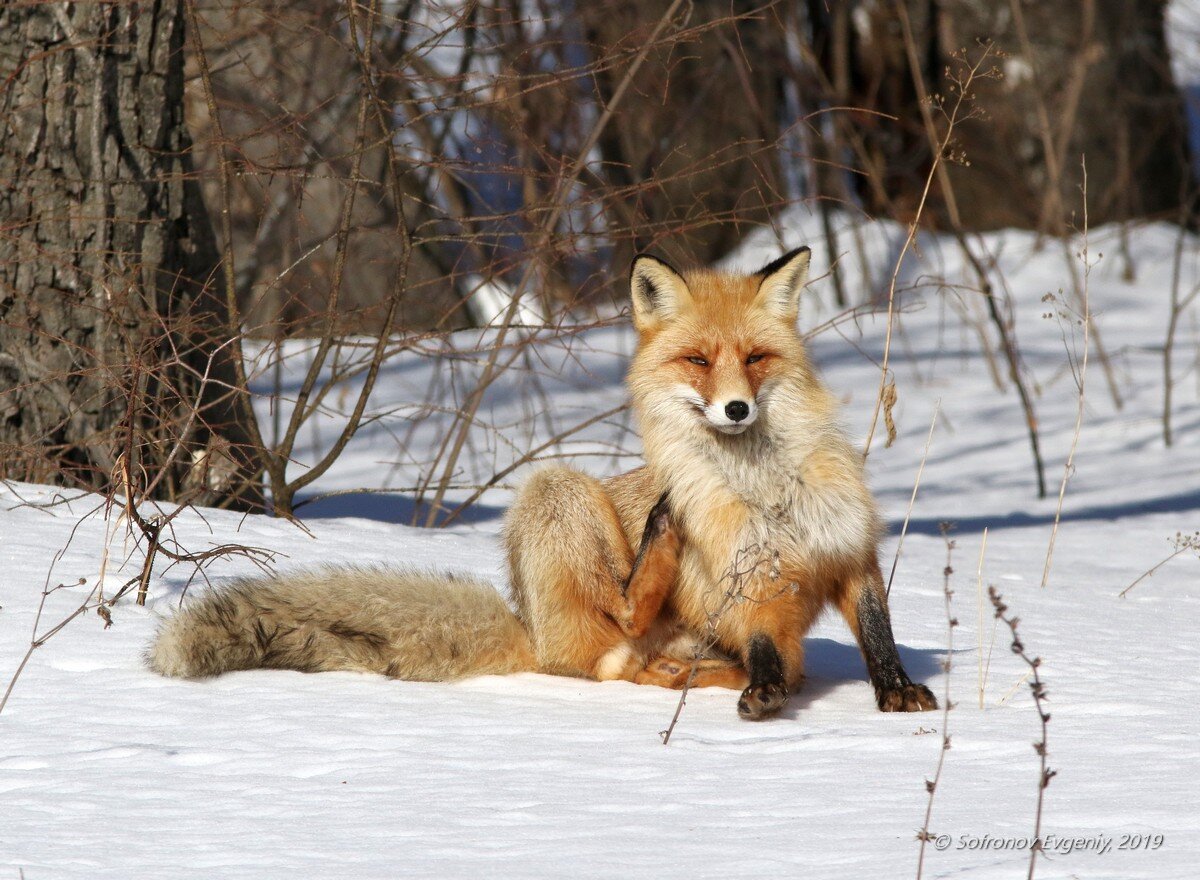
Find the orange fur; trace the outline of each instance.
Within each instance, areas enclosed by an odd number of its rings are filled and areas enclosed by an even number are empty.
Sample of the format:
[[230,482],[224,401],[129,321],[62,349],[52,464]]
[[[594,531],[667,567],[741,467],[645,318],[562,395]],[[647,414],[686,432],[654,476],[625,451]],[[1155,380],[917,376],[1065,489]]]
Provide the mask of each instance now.
[[554,467],[539,471],[526,483],[508,515],[505,533],[517,611],[530,633],[539,671],[604,680],[619,679],[634,681],[658,652],[681,635],[677,619],[660,611],[676,579],[680,543],[675,529],[668,520],[663,527],[652,529],[642,557],[635,561],[633,546],[640,543],[647,519],[657,497],[647,497],[641,513],[641,524],[627,532],[610,497],[601,482],[568,468]]
[[748,677],[741,665],[732,661],[703,659],[698,661],[688,658],[658,657],[651,660],[635,677],[635,683],[646,684],[675,689],[682,689],[691,675],[692,663],[696,664],[696,672],[692,679],[690,687],[719,687],[740,690],[748,685]]

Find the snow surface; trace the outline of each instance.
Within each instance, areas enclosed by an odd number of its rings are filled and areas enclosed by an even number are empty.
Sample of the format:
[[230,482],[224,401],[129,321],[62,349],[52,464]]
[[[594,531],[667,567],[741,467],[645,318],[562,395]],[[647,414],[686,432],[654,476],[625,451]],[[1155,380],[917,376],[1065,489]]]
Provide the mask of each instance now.
[[[943,713],[879,714],[858,651],[840,618],[826,617],[808,640],[809,685],[776,721],[739,721],[732,691],[693,691],[670,746],[660,744],[678,695],[663,689],[526,674],[445,684],[401,683],[363,675],[252,671],[200,683],[161,679],[140,665],[157,620],[177,604],[189,571],[156,571],[147,608],[121,602],[108,630],[93,613],[76,619],[33,653],[0,720],[0,877],[721,877],[762,875],[849,878],[914,876],[927,790],[940,750]],[[1029,652],[1041,656],[1050,699],[1049,764],[1059,772],[1046,791],[1044,833],[1111,840],[1112,852],[1052,852],[1038,866],[1038,877],[1194,878],[1200,851],[1196,722],[1200,561],[1185,553],[1121,599],[1116,594],[1171,551],[1171,537],[1200,527],[1200,450],[1196,315],[1185,320],[1179,344],[1175,448],[1165,450],[1160,436],[1161,352],[1177,230],[1152,225],[1129,230],[1135,280],[1125,282],[1116,228],[1092,231],[1090,298],[1125,406],[1116,410],[1094,349],[1086,384],[1087,410],[1047,588],[1039,587],[1056,499],[1036,500],[1023,419],[1013,389],[999,393],[959,308],[982,320],[977,296],[941,285],[964,278],[953,242],[926,238],[905,266],[893,357],[899,394],[896,444],[884,448],[881,425],[870,459],[871,477],[892,532],[883,552],[890,566],[936,400],[942,405],[891,597],[895,630],[908,671],[944,698],[947,627],[941,584],[946,548],[937,524],[955,521],[951,746],[934,803],[931,832],[950,836],[948,850],[927,849],[924,877],[1024,877],[1025,851],[962,848],[982,839],[1031,834],[1036,800],[1038,723],[1021,665],[985,607],[981,631],[976,576],[984,527],[989,528],[982,580],[1005,594]],[[227,540],[277,551],[279,569],[329,563],[406,563],[471,572],[505,587],[497,531],[508,488],[489,491],[471,518],[441,531],[410,528],[411,494],[334,497],[301,510],[305,525],[211,510],[181,516],[175,534],[192,549]],[[27,651],[43,584],[87,582],[49,595],[41,632],[63,619],[98,581],[107,542],[107,591],[136,573],[141,559],[89,496],[46,507],[60,492],[12,483],[0,490],[0,670],[6,683]],[[537,346],[527,372],[516,371],[490,393],[482,417],[520,448],[623,400],[620,373],[633,340],[623,324]],[[1070,252],[1012,232],[983,237],[1014,297],[1018,339],[1032,377],[1052,497],[1071,443],[1077,398],[1066,355],[1080,328],[1050,317],[1042,295],[1068,289]],[[380,414],[316,488],[407,487],[449,423],[434,415],[409,433],[415,409],[445,361],[410,351],[389,362],[376,406]],[[845,424],[864,436],[877,383],[885,320],[865,315],[815,336],[811,349],[832,389],[846,400]],[[632,466],[638,443],[619,414],[557,448],[597,474]],[[750,240],[736,262],[754,268],[787,245],[813,241],[817,271],[828,265],[816,218],[796,210],[773,235]],[[904,230],[875,223],[862,229],[875,289],[884,286]],[[493,433],[479,433],[461,479],[482,479],[516,455]],[[829,280],[818,280],[806,302],[805,329],[832,318]],[[1183,291],[1200,282],[1200,241],[1184,241]],[[310,461],[340,419],[333,405],[298,457]],[[1162,834],[1157,850],[1117,851],[1122,834]],[[238,559],[209,569],[214,584],[254,568]],[[852,252],[842,262],[851,291],[865,285]],[[537,411],[526,412],[532,376],[542,383]],[[980,649],[991,660],[979,708]],[[303,366],[299,357],[285,367],[285,392]]]

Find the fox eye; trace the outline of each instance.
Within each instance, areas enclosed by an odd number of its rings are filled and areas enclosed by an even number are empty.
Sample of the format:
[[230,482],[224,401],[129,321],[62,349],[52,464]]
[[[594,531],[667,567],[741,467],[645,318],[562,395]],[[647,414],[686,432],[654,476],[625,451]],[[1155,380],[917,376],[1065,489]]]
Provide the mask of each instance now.
[[766,356],[763,354],[753,354],[746,358],[745,365],[751,365],[758,362],[762,360]]
[[698,366],[707,367],[709,364],[708,360],[700,356],[688,356],[686,359],[691,363]]

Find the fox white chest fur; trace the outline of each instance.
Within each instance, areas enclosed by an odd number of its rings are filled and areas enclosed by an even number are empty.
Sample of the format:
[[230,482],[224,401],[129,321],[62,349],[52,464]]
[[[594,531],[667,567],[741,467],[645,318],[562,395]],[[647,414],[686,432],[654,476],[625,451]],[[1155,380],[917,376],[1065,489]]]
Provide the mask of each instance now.
[[878,536],[878,522],[873,503],[863,483],[857,455],[835,424],[805,411],[805,401],[784,386],[762,388],[757,400],[761,416],[745,433],[733,437],[711,432],[684,415],[647,428],[656,437],[647,444],[654,451],[648,463],[662,485],[670,488],[672,509],[678,514],[686,538],[690,532],[712,546],[712,537],[699,535],[712,525],[733,530],[721,544],[724,552],[707,560],[708,580],[718,582],[739,558],[754,552],[776,557],[786,569],[808,569],[856,550],[865,554],[873,549]]

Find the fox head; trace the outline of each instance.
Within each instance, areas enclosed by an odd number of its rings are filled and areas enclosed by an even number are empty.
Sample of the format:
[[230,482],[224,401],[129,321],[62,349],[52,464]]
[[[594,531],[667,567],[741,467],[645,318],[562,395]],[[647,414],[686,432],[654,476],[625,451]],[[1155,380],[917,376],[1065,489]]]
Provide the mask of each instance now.
[[629,386],[645,430],[658,426],[672,430],[687,430],[692,424],[717,435],[735,436],[754,430],[774,397],[813,383],[811,370],[796,327],[799,297],[807,279],[810,250],[801,246],[749,276],[700,271],[682,274],[660,259],[647,255],[637,256],[631,267],[633,321],[640,340],[629,376]]

